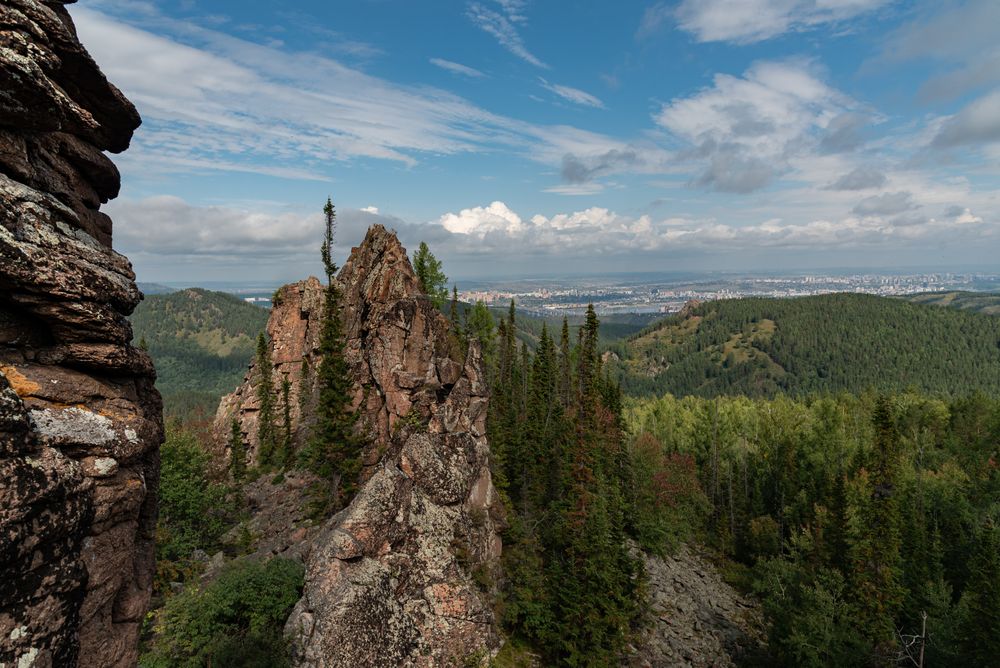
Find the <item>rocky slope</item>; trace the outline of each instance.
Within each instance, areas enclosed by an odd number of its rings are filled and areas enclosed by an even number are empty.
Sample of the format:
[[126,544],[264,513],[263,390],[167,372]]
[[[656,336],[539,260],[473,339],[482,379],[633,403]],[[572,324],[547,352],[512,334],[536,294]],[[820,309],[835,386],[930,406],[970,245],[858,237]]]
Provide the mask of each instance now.
[[[349,506],[325,523],[303,550],[307,568],[305,592],[285,627],[293,642],[297,666],[441,666],[486,660],[499,646],[488,590],[501,548],[498,530],[504,518],[490,477],[485,424],[488,396],[478,344],[459,351],[446,320],[422,293],[404,250],[393,233],[375,225],[350,257],[337,279],[341,288],[347,357],[355,383],[354,400],[362,415],[360,423],[368,438],[362,486]],[[275,388],[287,377],[293,426],[301,444],[311,422],[323,288],[315,278],[283,288],[268,326]],[[239,421],[251,462],[257,457],[257,369],[253,366],[242,386],[222,401],[215,425],[220,450],[227,441],[232,418]]]
[[139,626],[147,606],[154,567],[153,552],[159,443],[163,440],[160,404],[150,358],[130,345],[131,331],[126,316],[141,299],[129,261],[111,249],[111,221],[98,207],[119,192],[119,173],[103,151],[124,151],[140,121],[135,109],[106,79],[76,38],[74,26],[62,2],[8,0],[0,5],[0,420],[0,588],[0,665],[69,666],[130,666],[136,663]]
[[675,554],[662,557],[642,555],[649,594],[649,623],[630,659],[630,665],[645,668],[723,668],[737,665],[740,659],[759,652],[763,643],[763,621],[759,609],[723,581],[716,568],[691,546],[685,544]]

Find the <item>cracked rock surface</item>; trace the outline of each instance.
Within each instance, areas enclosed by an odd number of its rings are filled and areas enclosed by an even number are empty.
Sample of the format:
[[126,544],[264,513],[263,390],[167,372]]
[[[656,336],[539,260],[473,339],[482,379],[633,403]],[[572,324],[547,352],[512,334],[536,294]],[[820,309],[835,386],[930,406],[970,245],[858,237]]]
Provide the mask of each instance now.
[[[501,645],[490,603],[492,583],[501,548],[502,507],[489,472],[489,447],[485,433],[488,392],[478,344],[461,351],[445,317],[423,295],[406,253],[394,234],[376,224],[350,256],[339,275],[347,358],[354,382],[354,402],[361,412],[360,424],[368,438],[362,484],[351,504],[305,538],[306,587],[286,626],[299,667],[484,665]],[[323,286],[313,278],[281,288],[268,328],[276,389],[288,377],[291,412],[299,446],[305,441],[312,419]],[[238,419],[251,462],[256,458],[257,369],[251,368],[242,386],[222,401],[216,420],[217,447],[224,450],[232,419]]]
[[155,527],[159,445],[162,440],[161,406],[150,358],[130,345],[131,329],[126,318],[141,298],[129,261],[111,248],[112,224],[99,207],[119,193],[119,173],[104,151],[124,151],[140,121],[134,107],[105,77],[78,40],[64,1],[6,0],[0,9],[0,563],[0,665],[67,666],[134,666],[137,660],[139,627],[148,603],[154,571],[153,541]]

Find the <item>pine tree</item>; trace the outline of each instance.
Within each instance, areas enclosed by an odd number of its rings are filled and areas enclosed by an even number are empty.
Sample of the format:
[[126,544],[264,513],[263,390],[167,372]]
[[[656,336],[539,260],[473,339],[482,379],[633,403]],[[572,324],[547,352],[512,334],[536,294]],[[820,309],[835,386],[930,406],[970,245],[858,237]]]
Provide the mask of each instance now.
[[413,267],[419,281],[421,288],[437,308],[441,308],[447,298],[447,277],[442,270],[442,264],[431,252],[425,242],[421,241],[418,248],[413,257]]
[[878,646],[893,641],[895,630],[895,618],[901,607],[904,592],[900,582],[901,561],[900,514],[897,489],[898,437],[888,398],[879,397],[874,411],[875,445],[867,478],[868,499],[863,501],[864,506],[854,509],[853,533],[850,550],[852,566],[853,590],[856,600],[859,629]]
[[230,471],[233,478],[237,483],[242,482],[245,477],[246,471],[246,452],[240,425],[239,420],[234,417],[231,422],[230,445]]
[[1000,528],[991,520],[987,520],[979,530],[969,562],[969,579],[959,605],[958,645],[964,664],[970,666],[987,666],[1000,664]]
[[362,463],[363,442],[355,433],[357,415],[352,409],[352,383],[344,353],[343,327],[340,313],[339,292],[335,279],[337,267],[331,258],[336,220],[332,203],[329,198],[325,207],[326,227],[321,253],[328,282],[325,292],[323,317],[319,343],[319,353],[322,358],[317,371],[318,397],[316,411],[316,422],[308,445],[303,452],[304,463],[319,476],[329,481],[330,485],[327,495],[329,509],[336,510],[347,505],[355,490]]
[[272,375],[273,371],[268,341],[262,331],[258,337],[256,355],[256,369],[258,374],[257,397],[259,405],[257,431],[259,447],[258,454],[258,461],[261,466],[266,467],[270,466],[278,446],[278,441],[275,423],[275,394]]
[[560,339],[559,372],[559,397],[561,402],[564,407],[568,407],[572,399],[573,390],[572,385],[572,364],[568,320],[565,316],[563,319]]

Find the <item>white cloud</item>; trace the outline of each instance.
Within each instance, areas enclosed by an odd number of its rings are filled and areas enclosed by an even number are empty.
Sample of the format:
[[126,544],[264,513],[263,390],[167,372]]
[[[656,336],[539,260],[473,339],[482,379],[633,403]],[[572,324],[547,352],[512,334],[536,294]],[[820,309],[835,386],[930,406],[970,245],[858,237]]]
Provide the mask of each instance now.
[[401,86],[369,75],[326,57],[263,46],[218,32],[157,15],[133,15],[130,20],[148,23],[158,34],[90,9],[74,8],[74,17],[82,40],[110,78],[134,101],[145,122],[136,135],[132,158],[144,158],[152,166],[196,160],[200,167],[279,174],[281,170],[295,170],[289,176],[320,172],[331,159],[378,158],[413,165],[420,153],[450,154],[475,150],[488,143],[526,145],[521,123],[493,115],[448,92],[434,88]]
[[543,87],[566,100],[580,105],[598,108],[604,108],[603,102],[598,98],[584,91],[567,86],[549,83],[545,78],[540,78]]
[[745,193],[764,187],[787,168],[789,158],[826,148],[824,139],[842,149],[849,141],[845,128],[856,132],[857,122],[843,122],[858,105],[847,96],[823,83],[812,71],[809,65],[801,62],[757,62],[741,78],[717,73],[713,86],[688,97],[675,99],[662,107],[654,120],[687,147],[682,157],[705,166],[695,182],[718,190]]
[[366,212],[367,213],[376,214],[380,213],[378,207],[372,206],[361,207],[360,211]]
[[548,65],[540,60],[528,50],[516,26],[527,22],[523,13],[524,5],[520,2],[512,2],[508,0],[498,0],[501,11],[499,12],[479,2],[473,2],[468,5],[467,14],[471,21],[479,28],[496,38],[499,44],[519,58],[539,68],[548,69]]
[[443,228],[452,233],[482,237],[490,233],[501,232],[508,234],[520,231],[523,227],[521,218],[500,201],[495,201],[485,207],[477,207],[461,210],[458,214],[448,213],[441,216],[438,222]]
[[430,58],[429,63],[453,73],[475,78],[485,77],[485,74],[479,70],[456,62],[439,58]]
[[[893,0],[683,0],[676,10],[675,17],[680,28],[691,33],[701,42],[724,41],[746,44],[762,41],[788,32],[812,29],[822,25],[849,20],[889,4]],[[639,34],[644,35],[655,30],[666,21],[666,3],[661,3],[644,15]]]

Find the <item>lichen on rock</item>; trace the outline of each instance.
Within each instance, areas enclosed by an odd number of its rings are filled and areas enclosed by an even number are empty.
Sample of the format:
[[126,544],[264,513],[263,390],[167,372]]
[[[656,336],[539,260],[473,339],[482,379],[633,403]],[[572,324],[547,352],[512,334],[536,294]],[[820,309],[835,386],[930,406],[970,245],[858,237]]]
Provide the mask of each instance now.
[[[447,320],[422,293],[403,247],[394,234],[376,224],[352,253],[338,276],[345,331],[345,354],[354,384],[354,403],[360,414],[359,427],[366,437],[362,483],[352,502],[307,539],[305,591],[286,625],[298,666],[417,666],[462,665],[472,656],[485,661],[501,646],[491,605],[490,579],[498,566],[503,511],[491,479],[485,426],[488,392],[478,343],[461,350]],[[315,377],[307,369],[317,369],[323,286],[314,278],[282,288],[268,327],[274,378],[288,377],[291,387],[293,424],[300,446],[307,437],[314,411]],[[256,450],[256,379],[261,371],[252,366],[242,386],[222,400],[215,424],[217,448],[226,447],[233,418],[238,420],[252,464]]]
[[0,582],[0,665],[71,666],[132,666],[137,662],[139,628],[149,600],[154,569],[153,551],[159,447],[163,434],[161,406],[151,359],[131,345],[131,329],[126,318],[141,298],[129,261],[111,248],[112,225],[99,206],[117,195],[121,177],[105,151],[124,151],[140,121],[133,105],[107,80],[78,40],[64,1],[7,0],[0,9],[0,253],[0,570],[11,575]]

